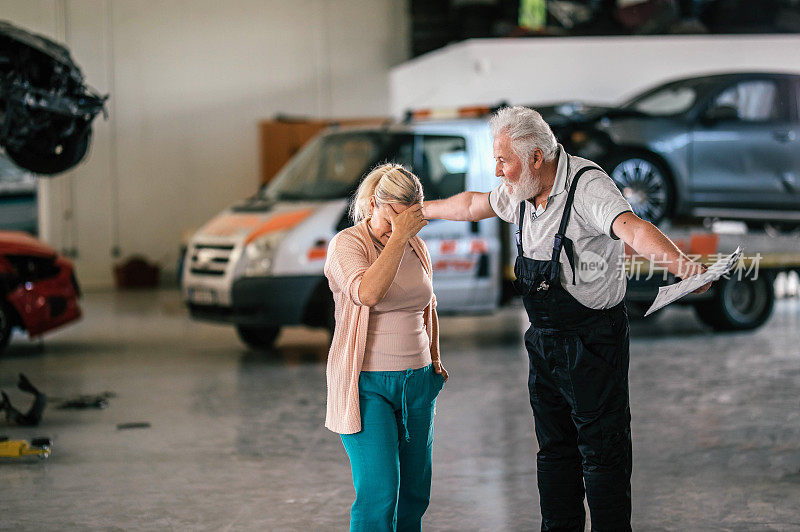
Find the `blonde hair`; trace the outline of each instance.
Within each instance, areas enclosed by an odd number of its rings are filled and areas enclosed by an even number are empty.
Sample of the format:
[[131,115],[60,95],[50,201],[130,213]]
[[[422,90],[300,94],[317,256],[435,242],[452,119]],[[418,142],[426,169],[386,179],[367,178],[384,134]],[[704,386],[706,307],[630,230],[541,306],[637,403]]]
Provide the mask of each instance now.
[[370,198],[375,197],[376,207],[387,203],[391,204],[412,205],[423,202],[424,195],[421,183],[417,176],[399,164],[386,163],[376,167],[366,175],[359,186],[350,208],[350,216],[355,224],[369,216]]

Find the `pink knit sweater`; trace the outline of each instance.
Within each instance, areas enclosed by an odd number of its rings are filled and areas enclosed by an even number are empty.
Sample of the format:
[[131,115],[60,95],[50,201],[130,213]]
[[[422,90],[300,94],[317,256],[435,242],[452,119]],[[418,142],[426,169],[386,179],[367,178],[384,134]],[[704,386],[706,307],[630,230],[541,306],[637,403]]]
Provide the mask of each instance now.
[[[324,270],[335,302],[335,318],[336,324],[327,363],[327,409],[325,426],[332,431],[343,434],[358,433],[361,428],[358,382],[365,349],[370,308],[361,304],[358,298],[358,288],[364,273],[377,258],[377,252],[367,228],[367,221],[362,222],[339,233],[330,241]],[[431,359],[435,362],[439,360],[438,321],[435,294],[423,313],[430,344]],[[422,262],[427,275],[432,275],[431,261],[425,243],[416,235],[409,243]]]

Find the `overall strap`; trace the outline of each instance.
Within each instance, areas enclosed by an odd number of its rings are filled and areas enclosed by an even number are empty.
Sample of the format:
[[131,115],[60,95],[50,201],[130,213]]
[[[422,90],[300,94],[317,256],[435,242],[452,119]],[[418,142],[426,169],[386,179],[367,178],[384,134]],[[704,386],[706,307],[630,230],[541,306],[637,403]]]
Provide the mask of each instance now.
[[518,228],[516,232],[516,243],[518,251],[518,256],[523,257],[522,233],[523,227],[523,222],[525,214],[525,202],[524,200],[520,203],[519,210],[519,217]]
[[586,172],[592,170],[597,170],[602,171],[598,166],[587,166],[578,170],[571,183],[559,227],[559,229],[554,238],[553,252],[551,261],[558,263],[562,248],[565,249],[570,267],[572,271],[572,285],[576,284],[574,249],[573,243],[565,234],[568,224],[576,190],[579,178]]

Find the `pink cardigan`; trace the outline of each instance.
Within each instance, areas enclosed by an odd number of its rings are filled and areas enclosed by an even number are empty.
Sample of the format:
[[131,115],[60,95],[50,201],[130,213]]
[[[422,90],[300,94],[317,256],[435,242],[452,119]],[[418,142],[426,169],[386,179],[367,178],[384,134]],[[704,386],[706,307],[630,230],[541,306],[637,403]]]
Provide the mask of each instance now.
[[[377,252],[367,228],[367,220],[340,232],[330,241],[324,269],[334,299],[336,324],[327,362],[327,409],[325,426],[332,431],[343,434],[358,433],[361,429],[361,422],[358,383],[365,349],[370,308],[361,304],[358,298],[358,288],[364,273],[377,258]],[[423,313],[430,344],[431,360],[439,361],[438,317],[436,311],[436,299],[434,295]],[[432,275],[431,259],[424,242],[416,235],[409,243],[416,254],[420,259],[427,274]]]

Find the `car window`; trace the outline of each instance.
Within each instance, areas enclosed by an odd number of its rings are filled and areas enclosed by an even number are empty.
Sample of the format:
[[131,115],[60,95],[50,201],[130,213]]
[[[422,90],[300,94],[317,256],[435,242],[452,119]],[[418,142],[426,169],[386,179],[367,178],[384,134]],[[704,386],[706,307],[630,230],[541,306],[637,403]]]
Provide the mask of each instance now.
[[630,106],[637,111],[650,115],[657,116],[669,116],[685,112],[694,104],[697,98],[697,92],[694,87],[686,86],[679,86],[675,87],[669,87],[645,97]]
[[437,199],[454,195],[464,190],[467,167],[466,141],[463,137],[398,133],[355,132],[324,135],[313,140],[280,171],[268,186],[260,192],[260,199],[281,200],[323,200],[345,196],[372,167],[385,162],[399,163],[412,170],[420,179],[427,199]]
[[260,191],[259,199],[276,200],[325,200],[343,197],[350,193],[364,175],[375,165],[388,161],[404,162],[410,159],[414,138],[411,134],[386,134],[375,132],[353,132],[323,135],[316,138],[309,143],[278,172],[269,185]]
[[739,120],[750,122],[772,121],[786,119],[786,111],[787,107],[780,97],[780,91],[776,82],[772,80],[750,80],[740,82],[723,91],[713,102],[712,108],[725,107],[731,107],[735,109]]
[[464,191],[468,160],[465,138],[456,136],[444,136],[426,135],[419,138],[417,145],[418,152],[415,157],[417,164],[412,168],[422,183],[426,199],[432,200],[448,197]]
[[320,152],[319,170],[318,174],[337,183],[346,186],[352,182],[352,176],[360,173],[375,155],[376,149],[375,143],[365,137],[344,138],[340,143],[331,143],[328,149]]

